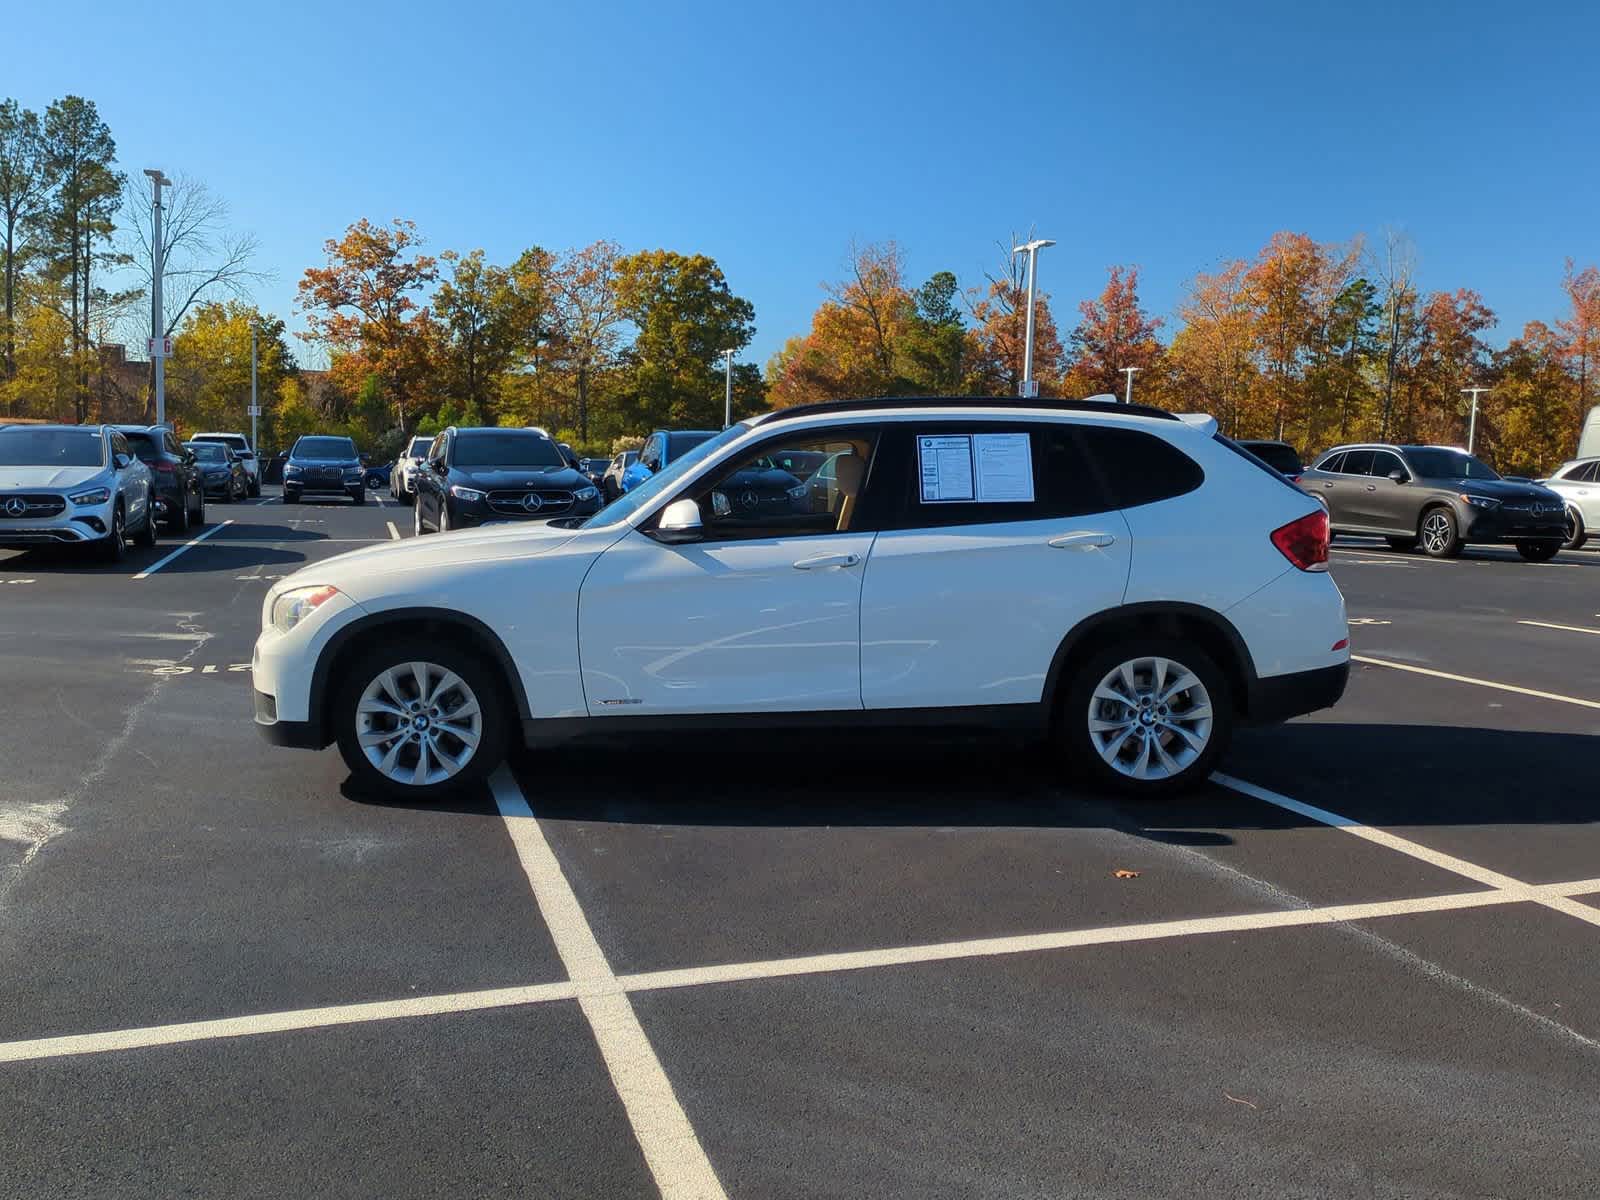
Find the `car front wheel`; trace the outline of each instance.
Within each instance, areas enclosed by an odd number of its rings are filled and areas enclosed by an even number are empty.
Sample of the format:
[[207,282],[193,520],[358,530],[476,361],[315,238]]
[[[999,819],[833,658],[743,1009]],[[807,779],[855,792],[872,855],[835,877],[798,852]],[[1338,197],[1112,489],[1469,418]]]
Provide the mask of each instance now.
[[1425,555],[1436,558],[1451,558],[1459,556],[1462,545],[1454,512],[1447,508],[1437,507],[1427,511],[1422,517],[1419,526],[1419,540]]
[[1208,655],[1192,644],[1175,639],[1149,637],[1117,643],[1087,660],[1073,676],[1060,712],[1060,735],[1077,766],[1101,783],[1131,795],[1156,798],[1187,790],[1204,780],[1231,737],[1234,711],[1226,677]]
[[376,792],[399,798],[426,799],[444,795],[481,780],[504,759],[509,718],[498,675],[483,659],[470,651],[429,639],[405,639],[365,654],[350,672],[336,706],[337,740],[342,756],[358,783]]

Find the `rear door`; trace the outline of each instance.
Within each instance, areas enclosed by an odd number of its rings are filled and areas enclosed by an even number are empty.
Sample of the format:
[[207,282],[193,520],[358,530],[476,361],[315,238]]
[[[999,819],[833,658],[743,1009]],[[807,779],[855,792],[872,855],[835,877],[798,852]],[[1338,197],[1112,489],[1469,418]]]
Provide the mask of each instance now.
[[1122,602],[1133,548],[1128,523],[1109,505],[1076,426],[1069,423],[949,419],[894,423],[884,435],[866,494],[880,530],[867,563],[861,605],[862,700],[868,710],[1029,704],[1039,702],[1052,658],[1065,633],[1086,616]]
[[1370,449],[1355,449],[1344,453],[1336,470],[1324,481],[1323,496],[1329,505],[1331,525],[1346,530],[1363,529],[1369,524],[1362,516],[1362,503],[1366,497],[1367,473],[1372,461],[1373,453]]

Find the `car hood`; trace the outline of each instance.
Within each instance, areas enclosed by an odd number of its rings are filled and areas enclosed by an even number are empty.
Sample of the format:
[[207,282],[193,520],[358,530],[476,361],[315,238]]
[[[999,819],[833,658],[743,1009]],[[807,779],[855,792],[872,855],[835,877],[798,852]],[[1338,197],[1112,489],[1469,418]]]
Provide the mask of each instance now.
[[452,481],[488,490],[503,489],[517,490],[530,487],[574,490],[592,485],[589,479],[576,470],[563,467],[539,468],[467,468],[457,467],[452,470]]
[[1428,480],[1432,485],[1470,494],[1479,495],[1502,501],[1513,500],[1534,500],[1559,503],[1560,499],[1555,492],[1546,487],[1535,484],[1499,480],[1491,481],[1459,478],[1446,480]]
[[35,466],[9,466],[0,468],[0,489],[48,488],[57,489],[77,487],[106,474],[108,469],[103,466],[76,467]]
[[308,566],[278,582],[268,593],[268,604],[277,595],[294,588],[331,585],[358,602],[381,595],[395,585],[396,576],[447,574],[452,570],[482,562],[534,557],[566,545],[579,531],[540,523],[517,523],[385,543],[331,557]]

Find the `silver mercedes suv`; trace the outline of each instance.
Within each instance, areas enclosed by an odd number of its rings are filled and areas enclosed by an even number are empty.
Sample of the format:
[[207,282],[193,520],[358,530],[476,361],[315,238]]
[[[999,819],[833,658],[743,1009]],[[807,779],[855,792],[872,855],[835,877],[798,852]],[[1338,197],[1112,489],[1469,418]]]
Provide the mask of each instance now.
[[0,425],[0,548],[27,549],[50,545],[80,545],[92,548],[109,562],[121,559],[128,535],[141,545],[154,545],[156,536],[151,470],[134,455],[122,434],[108,426],[36,425]]

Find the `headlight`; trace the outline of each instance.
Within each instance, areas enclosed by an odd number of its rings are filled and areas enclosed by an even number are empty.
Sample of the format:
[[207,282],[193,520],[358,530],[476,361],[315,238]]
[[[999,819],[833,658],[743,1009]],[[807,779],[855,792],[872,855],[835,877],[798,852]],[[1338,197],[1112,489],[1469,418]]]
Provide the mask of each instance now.
[[288,475],[297,475],[302,473],[303,468],[297,465],[290,464],[285,467],[285,473]]
[[486,495],[483,491],[459,485],[453,485],[448,489],[452,495],[461,500],[471,502],[478,502],[484,500]]
[[344,472],[345,478],[361,478],[363,475],[363,468],[359,467],[345,467]]
[[337,589],[331,586],[299,588],[287,591],[275,598],[271,613],[271,623],[279,632],[287,633],[322,604],[338,594]]
[[1491,510],[1500,507],[1500,501],[1491,497],[1468,494],[1461,494],[1459,498],[1476,509]]
[[788,496],[793,499],[798,500],[806,498],[808,494],[808,486],[803,483],[795,487],[786,490]]
[[585,502],[596,498],[598,494],[597,489],[591,486],[578,489],[573,493],[576,500]]
[[68,497],[75,505],[99,505],[107,502],[110,497],[110,491],[105,486],[76,493]]

